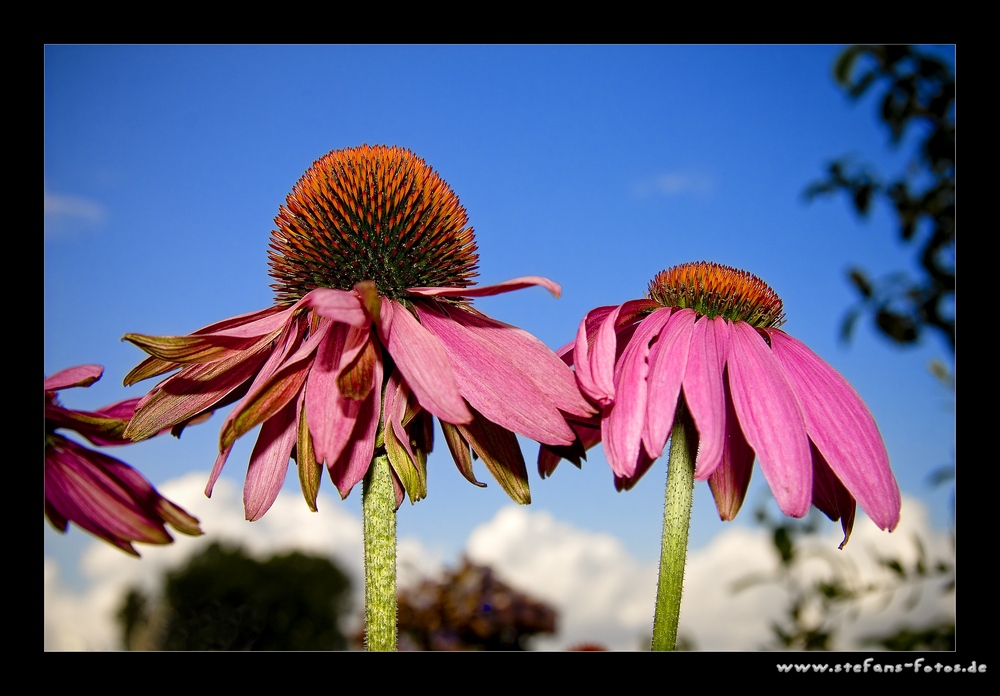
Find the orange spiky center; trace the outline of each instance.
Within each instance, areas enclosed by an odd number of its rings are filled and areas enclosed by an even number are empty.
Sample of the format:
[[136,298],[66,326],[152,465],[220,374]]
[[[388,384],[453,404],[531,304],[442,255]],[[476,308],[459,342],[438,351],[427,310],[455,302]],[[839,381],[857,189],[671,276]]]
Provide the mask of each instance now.
[[650,282],[646,296],[666,307],[690,308],[703,315],[710,317],[721,316],[731,321],[742,321],[758,328],[775,328],[784,323],[783,304],[778,295],[765,283],[750,273],[727,266],[709,262],[699,262],[679,265],[660,272]]
[[380,295],[395,299],[403,298],[408,287],[468,287],[477,273],[478,254],[473,229],[467,226],[467,214],[453,190],[425,161],[406,149],[393,146],[364,146],[332,151],[315,162],[297,182],[275,220],[278,229],[272,231],[268,254],[272,287],[280,304],[292,304],[312,290],[320,287],[348,290],[361,281],[373,281]]

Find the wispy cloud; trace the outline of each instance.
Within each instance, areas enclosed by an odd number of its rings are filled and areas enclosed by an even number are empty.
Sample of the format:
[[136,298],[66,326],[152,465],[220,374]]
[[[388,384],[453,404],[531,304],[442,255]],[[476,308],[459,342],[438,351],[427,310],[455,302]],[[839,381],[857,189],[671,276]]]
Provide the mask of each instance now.
[[[139,561],[95,540],[86,550],[81,564],[87,587],[79,591],[71,590],[53,559],[44,560],[44,645],[46,650],[112,650],[120,647],[115,614],[127,588],[157,589],[166,570],[176,568],[213,541],[237,542],[260,558],[294,549],[333,558],[354,581],[355,622],[360,620],[362,593],[362,522],[335,500],[320,494],[319,513],[310,513],[298,495],[284,491],[263,519],[252,523],[244,521],[239,485],[223,478],[209,501],[203,497],[204,475],[193,474],[160,486],[161,491],[200,518],[207,535],[196,538],[182,537],[167,547],[144,547]],[[611,650],[642,650],[648,643],[655,597],[656,563],[637,560],[617,537],[573,527],[545,512],[511,505],[471,531],[465,551],[472,561],[490,565],[506,583],[553,606],[559,612],[559,634],[536,641],[535,649],[562,650],[583,642],[600,644]],[[704,548],[689,554],[679,632],[701,650],[756,650],[768,640],[770,622],[780,616],[787,598],[777,586],[763,584],[736,594],[734,583],[752,573],[765,574],[777,566],[768,531],[734,525]],[[913,559],[913,536],[919,535],[931,557],[948,552],[947,534],[931,530],[920,502],[905,500],[907,514],[896,533],[884,534],[860,514],[850,545],[837,552],[839,525],[830,524],[830,534],[810,539],[810,554],[827,554],[856,569],[858,582],[869,582],[890,571],[876,563],[874,553]],[[862,606],[858,617],[844,624],[842,648],[851,648],[867,632],[887,632],[902,622],[954,615],[954,597],[926,591],[913,608],[898,601]],[[436,574],[459,559],[445,559],[415,538],[403,538],[398,545],[399,586]],[[809,572],[825,572],[820,563]]]
[[714,194],[716,186],[714,178],[708,175],[700,173],[676,171],[677,172],[667,172],[637,182],[634,186],[635,194],[639,197],[661,196],[666,197],[693,197],[706,198]]
[[69,234],[81,228],[88,228],[101,224],[106,218],[106,213],[104,208],[100,203],[84,197],[57,193],[50,190],[46,184],[44,191],[44,238],[48,240]]

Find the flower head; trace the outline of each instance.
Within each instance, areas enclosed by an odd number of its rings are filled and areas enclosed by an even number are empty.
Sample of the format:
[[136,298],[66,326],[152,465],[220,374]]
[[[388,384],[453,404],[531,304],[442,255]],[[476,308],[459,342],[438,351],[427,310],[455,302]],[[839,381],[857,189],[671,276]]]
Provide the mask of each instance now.
[[272,505],[293,457],[307,503],[314,509],[323,465],[343,497],[365,476],[374,455],[384,450],[393,466],[398,506],[405,492],[413,502],[426,496],[426,457],[432,446],[432,418],[437,416],[458,469],[473,484],[472,457],[480,458],[509,495],[519,502],[529,502],[526,470],[515,432],[554,446],[569,446],[576,438],[565,417],[583,418],[594,412],[576,387],[572,371],[534,336],[475,311],[469,300],[540,284],[558,297],[559,285],[541,277],[524,277],[491,286],[472,287],[478,259],[473,231],[456,195],[434,170],[406,148],[363,146],[333,151],[316,161],[297,183],[279,211],[270,241],[269,262],[276,297],[274,306],[214,324],[182,337],[124,336],[151,355],[125,378],[127,384],[180,369],[154,387],[141,401],[125,435],[139,440],[214,408],[238,402],[222,426],[219,455],[205,492],[209,495],[236,439],[261,425],[246,477],[244,500],[247,519],[257,519]]
[[[841,519],[846,542],[853,526],[856,501],[880,528],[892,531],[899,519],[900,495],[882,438],[870,412],[846,379],[799,341],[778,328],[784,322],[781,300],[768,285],[749,273],[718,264],[702,262],[677,266],[659,273],[649,284],[647,298],[591,310],[580,324],[576,340],[558,352],[573,366],[581,389],[601,410],[600,415],[575,423],[579,445],[587,449],[601,441],[618,489],[630,489],[663,452],[677,413],[686,408],[699,436],[694,478],[709,481],[721,518],[733,520],[743,502],[755,457],[783,513],[802,518],[813,504],[834,520]],[[551,474],[564,452],[543,446],[537,463],[542,477]]]
[[128,553],[139,556],[131,542],[167,544],[173,540],[165,528],[168,524],[183,534],[201,535],[198,520],[159,494],[149,482],[130,466],[105,454],[90,449],[57,433],[57,429],[74,430],[98,447],[130,444],[122,435],[139,399],[122,401],[92,412],[70,410],[59,404],[56,392],[69,387],[86,387],[101,378],[104,369],[98,365],[82,365],[57,372],[44,380],[45,402],[45,515],[58,530],[65,532],[70,521]]

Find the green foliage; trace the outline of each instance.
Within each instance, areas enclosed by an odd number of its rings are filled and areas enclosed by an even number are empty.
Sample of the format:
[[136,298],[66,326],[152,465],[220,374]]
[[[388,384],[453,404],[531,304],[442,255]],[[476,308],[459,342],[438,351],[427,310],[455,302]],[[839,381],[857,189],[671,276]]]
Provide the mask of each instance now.
[[[777,585],[783,589],[787,598],[782,619],[771,624],[772,640],[762,648],[793,650],[830,650],[839,630],[860,614],[862,601],[877,599],[886,607],[894,597],[904,596],[904,607],[913,610],[927,588],[943,593],[954,591],[954,566],[952,560],[929,559],[921,539],[914,537],[916,559],[909,563],[895,557],[881,557],[874,559],[877,565],[889,571],[877,580],[863,579],[857,568],[843,560],[839,550],[818,548],[815,544],[802,543],[817,530],[818,515],[799,520],[782,517],[772,520],[762,508],[756,511],[756,519],[771,532],[777,564],[774,572],[743,577],[734,584],[735,593],[763,584]],[[889,634],[867,637],[862,643],[894,650],[954,650],[954,623],[946,621],[922,628],[903,627]],[[803,572],[804,565],[822,560],[828,571],[820,575]]]
[[855,101],[873,90],[881,90],[879,118],[888,129],[891,144],[902,144],[906,132],[916,133],[916,150],[904,172],[885,180],[867,166],[845,157],[829,163],[826,178],[811,184],[805,191],[806,200],[843,191],[860,216],[868,216],[875,201],[881,200],[894,210],[901,240],[917,246],[921,277],[913,279],[907,273],[894,273],[875,281],[860,267],[849,269],[849,280],[859,295],[859,303],[847,313],[842,326],[842,338],[849,339],[859,316],[870,313],[879,332],[897,344],[915,344],[927,328],[943,337],[954,353],[955,341],[954,307],[955,275],[955,84],[952,67],[940,59],[906,45],[883,45],[875,46],[851,46],[841,53],[833,69],[837,84]]
[[216,542],[181,569],[167,574],[162,598],[154,604],[135,590],[129,592],[119,613],[126,648],[152,650],[341,650],[348,645],[338,623],[348,610],[349,580],[339,568],[329,560],[295,552],[260,561],[252,558],[239,548],[222,546]]

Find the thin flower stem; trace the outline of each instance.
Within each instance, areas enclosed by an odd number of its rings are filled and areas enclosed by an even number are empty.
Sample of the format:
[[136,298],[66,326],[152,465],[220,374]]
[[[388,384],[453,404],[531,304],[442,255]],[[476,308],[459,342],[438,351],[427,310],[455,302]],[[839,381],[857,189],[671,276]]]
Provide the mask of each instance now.
[[365,585],[365,647],[367,651],[395,651],[397,647],[396,549],[396,529],[395,496],[388,456],[383,453],[376,456],[363,481],[362,495]]
[[668,464],[658,586],[651,649],[655,651],[672,651],[676,649],[677,634],[694,486],[694,466],[697,449],[697,434],[686,407],[682,400],[678,407],[671,435],[670,454]]

